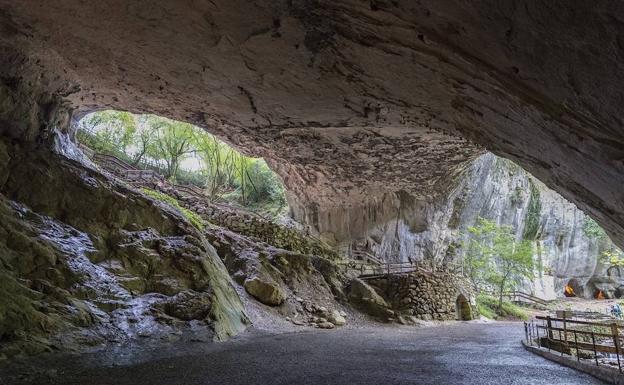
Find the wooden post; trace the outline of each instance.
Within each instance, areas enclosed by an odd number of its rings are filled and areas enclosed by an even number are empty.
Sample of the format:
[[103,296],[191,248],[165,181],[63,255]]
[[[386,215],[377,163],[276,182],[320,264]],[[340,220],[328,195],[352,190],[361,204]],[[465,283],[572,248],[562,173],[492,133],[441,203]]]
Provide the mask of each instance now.
[[552,331],[552,324],[551,317],[549,316],[547,316],[547,328],[549,343],[550,341],[550,340],[554,339]]
[[567,331],[566,320],[567,312],[564,311],[563,316],[563,320],[564,338],[564,342],[561,348],[562,354],[563,356],[563,345],[568,346],[567,339]]
[[620,359],[619,338],[618,327],[617,323],[614,322],[611,326],[614,344],[616,351],[618,366],[620,373],[622,373],[622,369]]
[[574,338],[577,356],[577,362],[580,362],[579,349],[577,339],[577,334],[575,329],[574,332]]
[[596,365],[599,366],[597,356],[596,347],[595,336],[593,330],[591,333],[592,338],[593,348],[595,360]]

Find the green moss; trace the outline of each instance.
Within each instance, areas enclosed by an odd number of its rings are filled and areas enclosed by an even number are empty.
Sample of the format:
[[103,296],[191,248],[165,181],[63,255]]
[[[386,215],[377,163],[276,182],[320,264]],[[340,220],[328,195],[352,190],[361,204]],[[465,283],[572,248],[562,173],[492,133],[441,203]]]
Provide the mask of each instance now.
[[532,181],[530,181],[530,198],[525,219],[525,226],[523,236],[524,239],[531,240],[536,240],[538,237],[540,222],[541,203],[540,196],[540,192]]
[[151,197],[162,202],[166,203],[170,205],[177,210],[194,226],[200,230],[204,230],[204,224],[202,218],[196,213],[181,206],[178,201],[174,198],[166,194],[146,188],[142,188],[142,192]]
[[488,318],[500,320],[501,319],[514,319],[529,320],[529,314],[522,308],[508,301],[503,301],[502,308],[499,310],[498,303],[498,299],[488,295],[481,294],[477,298],[477,308],[480,314]]
[[607,236],[605,232],[598,223],[588,216],[586,216],[584,220],[583,227],[584,234],[590,239],[601,240]]

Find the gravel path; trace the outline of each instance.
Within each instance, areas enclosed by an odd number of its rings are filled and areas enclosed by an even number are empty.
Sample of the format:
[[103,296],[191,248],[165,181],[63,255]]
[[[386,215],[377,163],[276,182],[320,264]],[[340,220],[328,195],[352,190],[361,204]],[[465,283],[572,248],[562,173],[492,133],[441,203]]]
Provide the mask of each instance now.
[[522,335],[522,325],[517,323],[498,323],[492,324],[464,323],[455,325],[426,328],[382,327],[323,331],[319,330],[282,334],[248,333],[239,339],[221,344],[189,343],[149,352],[119,349],[100,354],[39,359],[35,372],[24,363],[20,364],[21,381],[16,381],[14,369],[0,368],[0,383],[119,385],[234,384],[461,384],[518,384],[570,385],[579,384],[601,384],[602,382],[524,351],[519,342]]

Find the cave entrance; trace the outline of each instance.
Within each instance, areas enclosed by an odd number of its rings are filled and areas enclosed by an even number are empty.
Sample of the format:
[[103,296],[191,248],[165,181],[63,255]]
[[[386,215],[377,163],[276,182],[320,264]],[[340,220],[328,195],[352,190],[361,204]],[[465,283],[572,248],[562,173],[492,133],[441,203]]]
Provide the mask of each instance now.
[[569,298],[576,297],[582,297],[583,295],[583,290],[582,286],[578,281],[577,279],[572,279],[568,281],[568,282],[565,286],[563,292],[564,296]]
[[136,187],[154,190],[185,199],[208,199],[213,202],[235,205],[271,217],[285,215],[288,211],[284,186],[279,176],[270,169],[264,159],[248,157],[204,130],[191,124],[152,115],[140,115],[122,111],[107,110],[91,113],[82,118],[76,128],[76,138],[83,151],[93,162],[122,180]]
[[473,319],[471,306],[470,306],[469,302],[463,294],[460,294],[456,300],[456,306],[457,320],[466,321]]

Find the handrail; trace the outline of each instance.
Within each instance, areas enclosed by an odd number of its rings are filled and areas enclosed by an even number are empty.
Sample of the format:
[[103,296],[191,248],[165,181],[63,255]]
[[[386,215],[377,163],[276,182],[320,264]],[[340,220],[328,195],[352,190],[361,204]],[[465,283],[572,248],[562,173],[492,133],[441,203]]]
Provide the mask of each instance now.
[[519,297],[538,303],[542,305],[548,305],[549,302],[543,299],[528,293],[520,291],[511,291],[507,292],[503,292],[503,296],[510,297]]
[[118,166],[124,170],[137,170],[133,166],[122,160],[114,156],[106,154],[98,153],[93,154],[93,160],[99,163],[104,163],[104,167],[106,168],[106,163],[112,163]]
[[356,256],[354,257],[360,256],[364,257],[369,260],[381,265],[383,262],[381,259],[365,251],[359,250],[355,250],[353,251],[352,252],[352,256]]
[[[580,350],[593,352],[592,358],[596,366],[600,366],[598,352],[616,355],[618,369],[622,374],[621,345],[623,337],[620,332],[622,326],[616,321],[609,323],[602,323],[570,319],[566,318],[565,314],[574,314],[574,312],[564,311],[564,317],[537,316],[535,321],[524,322],[525,340],[529,346],[537,345],[537,347],[551,349],[570,356],[579,361],[583,358],[588,358],[586,353],[580,354]],[[613,356],[602,356],[604,358],[613,360]],[[537,320],[542,321],[541,325],[536,322]],[[574,357],[573,350],[577,351]],[[575,328],[575,324],[581,326]],[[540,330],[544,331],[540,335]]]

